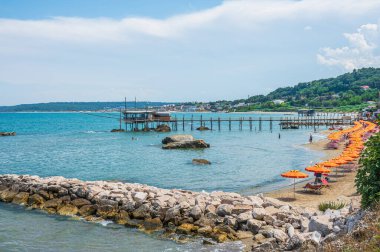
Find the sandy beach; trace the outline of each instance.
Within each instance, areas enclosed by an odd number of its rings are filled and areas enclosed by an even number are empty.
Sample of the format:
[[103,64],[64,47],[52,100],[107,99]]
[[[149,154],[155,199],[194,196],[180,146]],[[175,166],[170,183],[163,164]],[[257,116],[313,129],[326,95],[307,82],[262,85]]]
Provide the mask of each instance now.
[[[320,195],[313,192],[304,191],[303,186],[308,182],[296,183],[296,199],[293,198],[293,186],[290,186],[266,193],[265,196],[267,196],[291,203],[292,205],[317,209],[319,204],[322,202],[331,201],[341,201],[349,203],[351,200],[358,201],[360,196],[356,192],[354,180],[355,180],[356,171],[342,173],[340,172],[336,176],[335,171],[331,173],[330,189],[324,189]],[[337,150],[331,150],[324,148],[328,142],[328,139],[323,139],[316,142],[304,145],[313,150],[322,151],[325,155],[324,160],[327,160],[339,155],[342,152],[344,144],[342,142]],[[309,173],[310,181],[314,179],[313,173]]]

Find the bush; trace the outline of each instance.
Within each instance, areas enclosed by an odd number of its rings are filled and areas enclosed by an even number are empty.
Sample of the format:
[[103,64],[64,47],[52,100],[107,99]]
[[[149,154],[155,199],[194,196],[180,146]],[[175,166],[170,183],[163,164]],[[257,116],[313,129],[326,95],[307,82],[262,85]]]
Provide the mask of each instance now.
[[360,193],[362,197],[361,201],[362,207],[368,207],[373,203],[380,200],[380,134],[378,133],[368,140],[365,145],[366,147],[362,154],[359,162],[362,168],[358,170],[355,181],[358,192]]
[[336,210],[342,209],[346,204],[343,202],[335,202],[332,201],[328,202],[324,202],[320,203],[318,207],[320,211],[326,211],[327,209]]

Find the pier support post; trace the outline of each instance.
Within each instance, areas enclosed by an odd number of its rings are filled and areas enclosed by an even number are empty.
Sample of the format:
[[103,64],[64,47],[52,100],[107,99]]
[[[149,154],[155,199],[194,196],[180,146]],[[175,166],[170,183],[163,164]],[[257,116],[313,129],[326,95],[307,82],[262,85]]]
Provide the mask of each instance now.
[[221,129],[221,121],[219,116],[218,118],[218,131],[222,130]]

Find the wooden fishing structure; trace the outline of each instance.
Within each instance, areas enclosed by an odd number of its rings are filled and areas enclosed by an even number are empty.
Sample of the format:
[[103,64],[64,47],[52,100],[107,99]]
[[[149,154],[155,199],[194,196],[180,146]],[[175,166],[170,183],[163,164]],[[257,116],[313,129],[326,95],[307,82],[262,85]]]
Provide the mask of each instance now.
[[262,131],[264,126],[269,128],[271,132],[276,124],[279,126],[280,130],[291,129],[296,129],[302,127],[322,127],[320,126],[332,127],[346,125],[351,125],[357,119],[353,116],[338,116],[335,114],[329,114],[313,116],[273,117],[213,117],[211,116],[206,118],[202,114],[198,116],[190,115],[176,115],[172,116],[167,112],[160,112],[145,110],[140,110],[130,111],[124,110],[122,119],[125,124],[125,131],[148,131],[153,130],[159,126],[164,124],[170,127],[172,131],[176,131],[180,130],[184,131],[189,130],[218,130],[227,129],[230,131],[236,127],[240,130],[247,129],[251,131]]

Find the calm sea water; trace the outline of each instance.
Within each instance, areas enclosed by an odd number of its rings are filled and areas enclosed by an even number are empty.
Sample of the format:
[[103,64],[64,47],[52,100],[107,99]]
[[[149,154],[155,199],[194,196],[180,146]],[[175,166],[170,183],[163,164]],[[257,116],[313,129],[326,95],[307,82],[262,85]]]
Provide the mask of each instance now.
[[[94,113],[90,115],[75,113],[2,113],[0,117],[0,131],[17,131],[17,137],[0,137],[0,173],[30,174],[44,176],[58,175],[86,180],[116,180],[137,183],[142,183],[164,188],[178,188],[199,191],[223,190],[249,194],[290,183],[278,175],[282,172],[291,169],[302,169],[306,166],[321,159],[322,154],[308,149],[303,144],[307,143],[309,135],[314,129],[285,130],[280,131],[278,124],[274,122],[272,133],[269,128],[269,123],[263,123],[261,132],[255,123],[251,132],[248,123],[239,132],[238,123],[232,124],[232,131],[228,131],[228,123],[222,123],[222,131],[192,132],[188,124],[185,132],[179,131],[174,133],[191,134],[211,144],[211,148],[204,150],[161,150],[161,140],[171,133],[110,133],[111,129],[118,127],[118,120],[99,116],[117,117],[117,114],[106,114]],[[59,251],[87,251],[91,250],[130,251],[165,251],[215,249],[230,250],[239,248],[241,244],[230,244],[228,249],[224,247],[203,247],[197,242],[186,245],[180,245],[113,225],[104,226],[82,222],[68,221],[64,218],[48,216],[34,212],[22,211],[18,207],[0,204],[0,251],[4,250],[23,251],[56,250],[55,243],[60,244]],[[290,115],[228,114],[211,114],[202,114],[203,118],[254,117],[285,117]],[[191,162],[193,158],[205,158],[212,162],[212,166],[194,166]],[[317,133],[313,133],[315,139],[323,137]],[[177,114],[178,117],[191,116],[188,114]],[[201,113],[193,116],[200,117]]]

